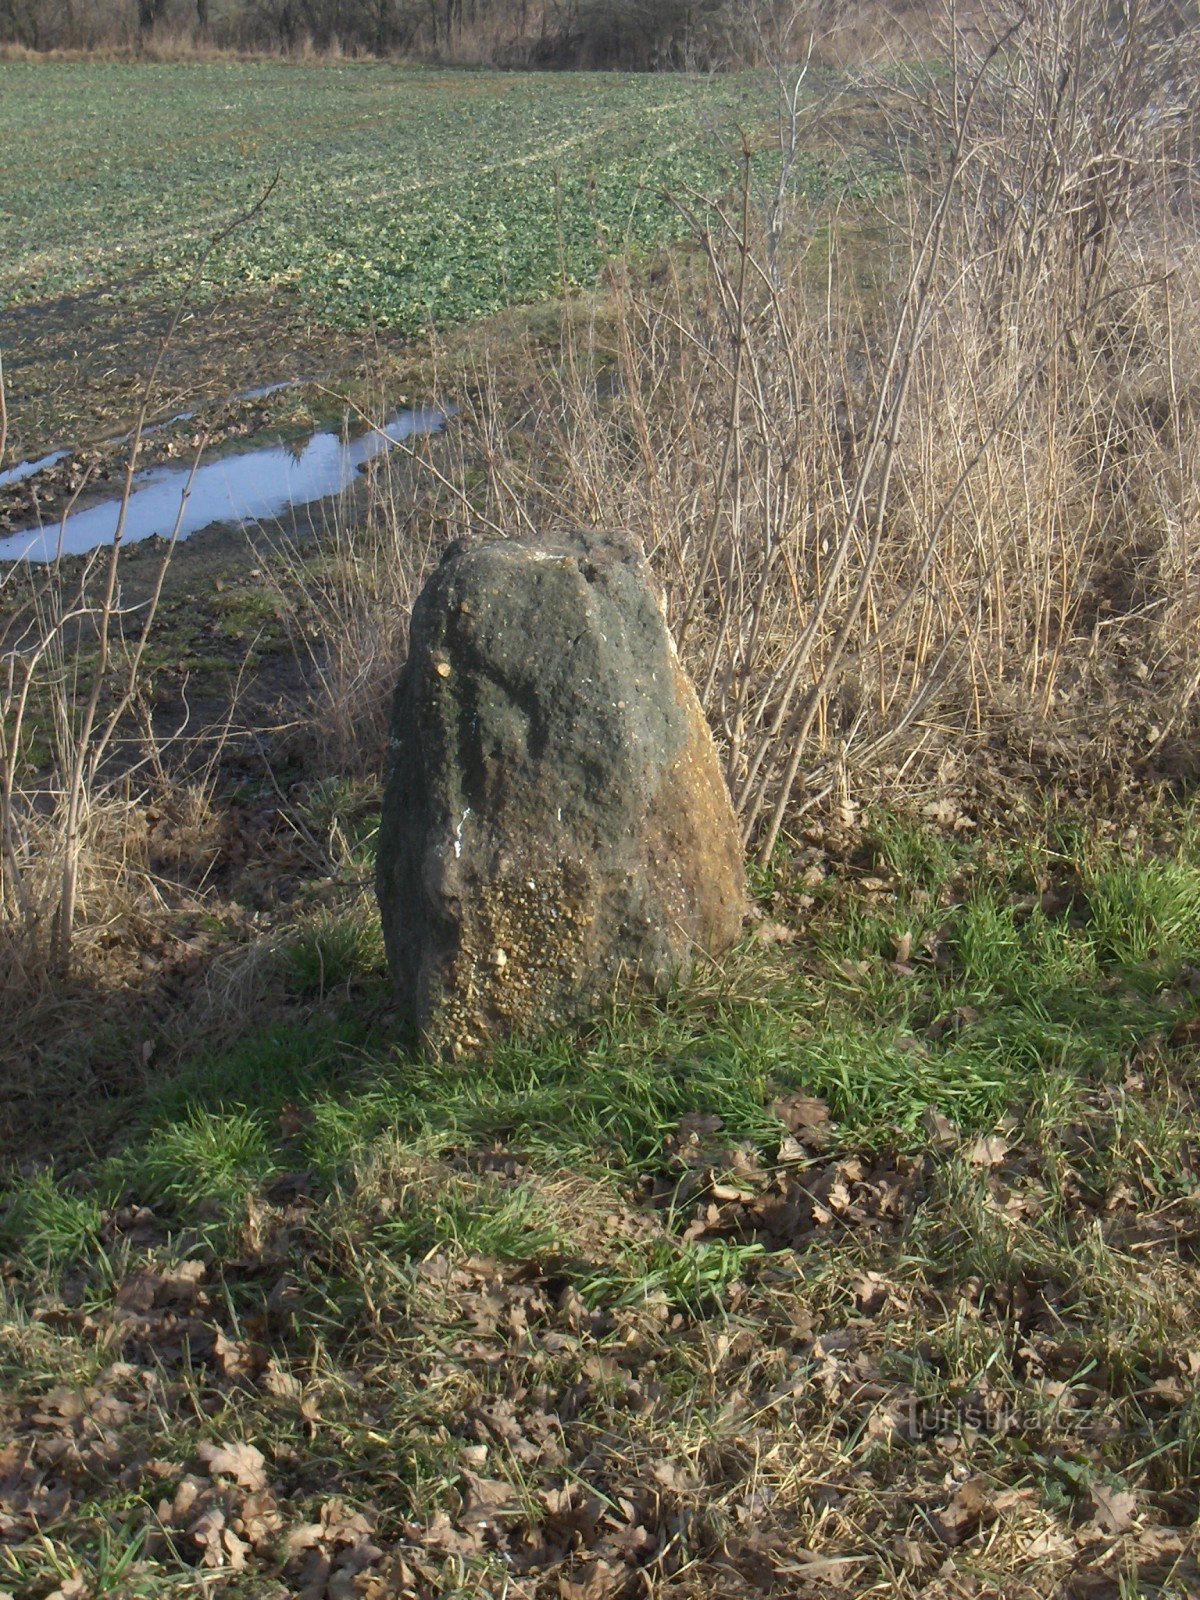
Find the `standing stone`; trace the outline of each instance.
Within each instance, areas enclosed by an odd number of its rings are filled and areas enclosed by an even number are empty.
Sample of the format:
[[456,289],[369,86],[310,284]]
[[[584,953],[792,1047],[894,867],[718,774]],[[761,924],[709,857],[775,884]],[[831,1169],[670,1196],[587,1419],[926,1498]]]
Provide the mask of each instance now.
[[743,914],[743,867],[737,829],[710,732],[670,639],[652,573],[632,543],[618,536],[582,533],[549,541],[463,539],[450,546],[413,607],[409,655],[394,696],[390,773],[380,825],[377,887],[390,968],[402,1004],[428,1049],[455,1054],[593,1010],[621,983],[636,976],[660,984],[690,967],[698,950],[714,955],[736,939]]

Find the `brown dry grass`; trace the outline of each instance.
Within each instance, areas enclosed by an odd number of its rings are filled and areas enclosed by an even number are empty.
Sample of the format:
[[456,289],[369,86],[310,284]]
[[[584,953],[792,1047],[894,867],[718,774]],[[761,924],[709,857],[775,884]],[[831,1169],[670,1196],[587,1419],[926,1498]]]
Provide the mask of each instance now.
[[[1109,59],[1100,22],[1077,0],[1057,0],[1033,13],[996,11],[994,50],[964,12],[947,73],[879,104],[910,160],[904,182],[874,204],[778,207],[750,171],[743,191],[710,208],[691,198],[694,249],[637,271],[614,267],[608,294],[592,307],[568,306],[560,342],[510,361],[528,377],[520,398],[486,363],[443,377],[443,390],[465,386],[462,414],[443,448],[416,447],[375,484],[365,529],[343,525],[321,557],[292,550],[279,601],[313,670],[313,713],[305,753],[318,772],[376,770],[408,604],[437,547],[468,526],[501,533],[582,523],[619,526],[640,536],[665,585],[670,617],[721,744],[748,845],[763,857],[816,805],[854,806],[873,786],[938,791],[972,781],[974,760],[990,747],[1039,780],[1091,786],[1105,772],[1150,785],[1163,775],[1186,779],[1197,689],[1200,281],[1186,95],[1196,33],[1145,30]],[[39,904],[22,904],[10,854],[4,869],[4,938],[19,930],[31,954],[5,967],[45,977],[62,871],[60,804],[65,781],[27,783],[16,768],[34,757],[9,742],[8,811],[23,788],[39,798],[22,808],[24,874]],[[74,843],[86,912],[79,951],[102,946],[152,889],[135,833],[113,852],[125,796],[114,793],[112,819],[89,790]],[[834,110],[820,101],[780,130],[785,150],[837,127]],[[66,688],[70,667],[60,650],[55,682]],[[29,657],[8,654],[18,679]],[[2,707],[11,724],[15,677]]]
[[991,39],[960,30],[949,76],[887,105],[901,149],[918,152],[898,193],[873,208],[779,209],[757,190],[748,155],[742,195],[691,214],[707,270],[701,283],[685,255],[639,277],[618,271],[604,317],[573,320],[515,416],[487,369],[468,374],[467,455],[447,523],[515,531],[566,524],[616,525],[640,537],[664,582],[671,621],[720,740],[746,840],[765,856],[801,810],[888,772],[903,783],[942,773],[958,752],[997,738],[1036,763],[1186,775],[1196,676],[1200,251],[1193,207],[1190,108],[1173,85],[1187,84],[1198,35],[1145,29],[1109,60],[1104,26],[1072,0],[1036,12],[996,12]]

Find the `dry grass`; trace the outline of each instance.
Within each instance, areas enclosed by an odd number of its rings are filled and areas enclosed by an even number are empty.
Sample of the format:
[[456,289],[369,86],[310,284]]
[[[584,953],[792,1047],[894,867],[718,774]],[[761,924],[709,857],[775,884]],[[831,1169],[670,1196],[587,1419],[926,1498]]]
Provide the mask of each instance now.
[[130,613],[120,601],[120,538],[84,564],[71,582],[57,561],[29,574],[10,569],[4,586],[13,592],[5,617],[0,695],[0,898],[0,991],[8,1006],[45,988],[48,980],[71,978],[85,946],[105,940],[105,932],[152,896],[146,858],[145,790],[154,787],[154,762],[161,769],[161,752],[130,747],[127,724],[141,712],[141,669],[169,552],[147,603]]
[[[162,364],[211,251],[260,209],[274,184],[251,208],[208,242],[179,298],[144,385],[127,452],[113,532],[108,540],[77,562],[64,556],[66,526],[88,479],[84,474],[62,514],[55,556],[42,563],[11,563],[0,579],[0,845],[0,998],[19,1035],[28,1030],[29,1010],[78,977],[84,950],[105,945],[117,925],[128,935],[147,901],[150,918],[165,905],[148,863],[148,799],[160,798],[180,825],[174,853],[186,848],[186,836],[210,828],[209,797],[230,722],[206,730],[208,749],[184,780],[167,766],[145,690],[147,655],[193,479],[186,478],[173,528],[139,598],[130,600],[123,585],[126,525],[145,432]],[[7,409],[0,366],[0,462],[7,446]],[[194,475],[207,440],[201,434],[190,464]]]
[[[4,1198],[0,1423],[12,1442],[0,1491],[0,1583],[41,1600],[73,1578],[114,1599],[194,1595],[200,1583],[334,1600],[435,1600],[503,1594],[533,1600],[922,1594],[1068,1600],[1196,1593],[1195,1224],[1197,1109],[1193,1067],[1200,926],[1195,818],[1159,813],[1141,846],[1095,837],[973,835],[882,817],[872,835],[809,850],[810,871],[762,875],[757,892],[803,938],[740,952],[699,989],[613,1016],[584,1035],[507,1045],[465,1072],[397,1050],[386,1021],[362,1037],[325,1011],[245,1035],[148,1089],[104,1151],[15,1176]],[[371,1007],[378,953],[359,951],[349,990],[355,1015]],[[889,959],[903,929],[909,960]]]
[[87,45],[65,45],[39,49],[13,40],[0,40],[0,61],[28,63],[42,61],[128,61],[149,62],[274,61],[285,58],[340,60],[344,55],[339,47],[332,46],[327,50],[317,50],[308,40],[291,50],[262,44],[253,48],[213,43],[185,30],[174,32],[163,28],[143,43],[124,37]]
[[[617,267],[596,315],[568,305],[558,347],[526,352],[520,403],[487,365],[463,374],[463,411],[447,440],[398,451],[372,482],[364,526],[337,525],[324,551],[282,550],[278,599],[312,668],[311,766],[322,773],[377,771],[411,597],[440,544],[467,527],[505,533],[576,523],[620,526],[641,538],[664,583],[671,622],[719,737],[747,843],[763,859],[809,808],[830,802],[850,809],[870,785],[961,782],[968,752],[999,742],[1043,775],[1065,765],[1079,781],[1110,767],[1151,778],[1186,761],[1196,690],[1200,281],[1187,108],[1174,87],[1189,82],[1195,30],[1169,30],[1154,8],[1113,57],[1091,7],[1058,0],[1031,13],[994,11],[991,43],[964,14],[945,72],[880,104],[910,161],[905,182],[875,204],[803,209],[763,190],[749,151],[741,191],[709,208],[688,197],[697,248],[637,273]],[[63,924],[105,931],[151,888],[135,836],[113,849],[133,793],[129,757],[106,810],[112,740],[135,709],[140,640],[129,644],[103,593],[117,570],[110,554],[101,584],[82,585],[73,608],[53,575],[8,626],[3,714],[6,974],[64,966]],[[832,109],[818,100],[780,126],[785,154],[838,125]]]
[[[443,530],[441,481],[457,469],[432,439],[424,438],[398,452],[385,452],[369,464],[364,497],[354,490],[331,505],[317,549],[279,534],[264,575],[306,670],[310,711],[306,733],[308,766],[319,774],[379,774],[398,669],[407,651],[407,628],[412,606],[434,559]],[[355,426],[383,430],[387,419],[358,411]],[[432,481],[414,482],[417,474]]]
[[996,737],[1038,761],[1165,769],[1185,758],[1196,690],[1198,389],[1200,255],[1192,191],[1190,111],[1174,86],[1188,84],[1198,35],[1147,15],[1110,61],[1105,28],[1089,6],[1058,0],[1034,13],[993,11],[993,34],[956,32],[950,72],[887,104],[900,149],[923,152],[896,198],[870,208],[783,211],[759,190],[748,151],[741,194],[691,215],[708,271],[699,285],[686,256],[640,277],[618,271],[604,316],[574,320],[514,415],[488,370],[467,374],[467,457],[450,503],[437,503],[449,530],[474,524],[510,532],[565,524],[616,525],[639,536],[664,582],[671,622],[720,740],[746,839],[764,858],[802,810],[884,771],[906,782],[944,770],[947,754]]

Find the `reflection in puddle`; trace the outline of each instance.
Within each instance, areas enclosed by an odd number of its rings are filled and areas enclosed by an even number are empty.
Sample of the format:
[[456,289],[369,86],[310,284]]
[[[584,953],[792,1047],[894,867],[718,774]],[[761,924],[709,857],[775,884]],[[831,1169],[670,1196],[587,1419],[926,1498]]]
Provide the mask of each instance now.
[[[317,432],[302,447],[270,446],[206,463],[196,470],[178,528],[180,539],[218,522],[252,522],[275,517],[290,509],[339,493],[351,484],[359,467],[386,449],[388,443],[441,430],[446,413],[431,408],[399,412],[380,429],[347,441],[334,432]],[[112,541],[120,512],[120,499],[110,499],[69,516],[64,532],[59,523],[25,529],[0,538],[0,561],[50,561],[59,553],[76,556]],[[176,524],[191,469],[174,465],[151,468],[137,474],[127,508],[123,543],[134,543],[156,534],[169,536]]]
[[[60,448],[37,459],[24,461],[0,472],[0,490],[37,474],[68,458],[74,452],[69,448]],[[230,406],[271,396],[277,393],[304,385],[312,380],[304,378],[295,378],[250,388],[231,395],[223,403]],[[153,436],[181,423],[190,421],[198,415],[198,408],[176,412],[162,421],[146,424],[140,432],[143,439]],[[135,432],[131,431],[99,442],[103,444],[118,447],[132,440]]]

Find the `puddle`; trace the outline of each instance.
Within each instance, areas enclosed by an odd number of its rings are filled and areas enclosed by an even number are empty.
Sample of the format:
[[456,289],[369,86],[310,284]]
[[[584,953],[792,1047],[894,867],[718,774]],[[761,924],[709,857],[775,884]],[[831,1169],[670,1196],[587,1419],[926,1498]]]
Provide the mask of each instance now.
[[[352,483],[360,466],[386,450],[389,443],[440,431],[447,413],[430,408],[397,413],[379,430],[346,440],[332,431],[314,433],[302,447],[269,446],[201,464],[194,476],[178,528],[180,540],[217,522],[247,523],[275,518],[286,511],[341,492]],[[54,560],[58,554],[78,555],[112,542],[120,511],[120,499],[110,499],[70,515],[63,533],[60,523],[31,527],[0,538],[0,562]],[[187,467],[172,464],[138,472],[127,508],[123,544],[134,543],[154,535],[171,536],[190,474]]]
[[67,457],[71,452],[66,449],[60,449],[35,460],[24,461],[13,467],[0,471],[0,489],[14,484],[55,465]]
[[[53,467],[73,454],[71,448],[61,448],[34,460],[24,461],[13,467],[0,471],[0,490]],[[230,406],[271,396],[279,392],[302,386],[312,381],[307,378],[295,378],[242,390],[227,397],[223,404]],[[199,407],[175,413],[160,421],[146,424],[142,431],[143,440],[181,423],[193,420],[199,413]],[[133,438],[133,431],[99,441],[102,445],[116,447],[126,444]]]
[[[221,403],[230,406],[271,396],[277,393],[304,385],[312,381],[306,378],[284,380],[239,391],[229,396]],[[141,437],[146,438],[164,431],[181,423],[191,421],[200,414],[200,407],[178,412],[161,421],[145,425]],[[105,442],[119,446],[129,442],[134,436],[132,431]]]
[[231,404],[263,398],[314,381],[307,378],[295,378],[276,382],[243,390],[229,397],[226,403]]

